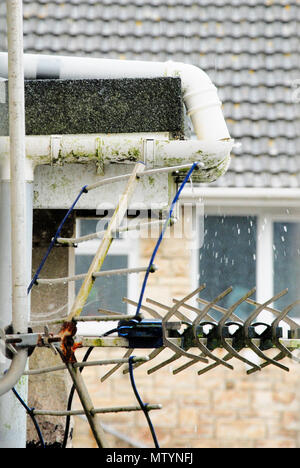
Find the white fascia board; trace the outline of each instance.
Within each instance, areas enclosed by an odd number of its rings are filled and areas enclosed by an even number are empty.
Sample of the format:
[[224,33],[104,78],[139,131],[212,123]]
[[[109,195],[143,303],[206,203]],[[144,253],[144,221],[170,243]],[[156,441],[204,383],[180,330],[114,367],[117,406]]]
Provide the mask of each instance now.
[[181,198],[182,202],[195,202],[201,199],[204,201],[205,206],[220,206],[224,207],[228,206],[237,207],[290,207],[300,208],[300,189],[286,188],[231,188],[225,187],[196,187],[192,189],[188,188],[183,191]]
[[[165,167],[172,167],[197,161],[201,164],[201,168],[197,172],[197,180],[207,183],[215,180],[226,172],[228,168],[233,141],[169,140],[169,134],[163,133],[150,134],[68,135],[30,136],[25,137],[27,165],[26,180],[34,182],[34,208],[55,209],[64,209],[69,207],[82,186],[87,185],[93,185],[103,179],[129,173],[136,162],[143,161],[149,169]],[[164,209],[168,207],[175,192],[176,185],[172,175],[163,173],[144,178],[139,185],[139,189],[132,203],[137,207],[150,209]],[[96,191],[97,195],[90,193],[80,199],[77,209],[100,209],[99,200],[102,205],[114,207],[119,194],[123,189],[122,183],[115,182]],[[9,180],[9,138],[0,136],[0,178]]]

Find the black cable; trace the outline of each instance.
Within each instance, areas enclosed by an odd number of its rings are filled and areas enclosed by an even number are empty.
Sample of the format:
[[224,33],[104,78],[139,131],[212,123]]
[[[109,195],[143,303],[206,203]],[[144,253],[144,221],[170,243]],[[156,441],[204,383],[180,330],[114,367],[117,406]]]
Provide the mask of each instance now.
[[119,330],[119,328],[115,328],[109,331],[104,333],[102,336],[103,337],[109,336],[111,334],[115,332],[118,332]]
[[143,403],[143,402],[138,392],[135,382],[133,370],[133,362],[134,356],[129,357],[129,372],[131,384],[135,395],[138,402],[145,416],[148,423],[155,446],[155,448],[160,449],[159,445],[154,428],[154,427],[150,418],[148,409],[147,408],[148,404]]
[[35,417],[34,412],[34,408],[31,408],[27,406],[27,405],[16,390],[14,389],[16,388],[12,388],[12,391],[13,393],[21,404],[25,409],[27,413],[30,417],[34,425],[40,441],[41,447],[42,448],[46,448],[42,433],[40,429],[39,425]]

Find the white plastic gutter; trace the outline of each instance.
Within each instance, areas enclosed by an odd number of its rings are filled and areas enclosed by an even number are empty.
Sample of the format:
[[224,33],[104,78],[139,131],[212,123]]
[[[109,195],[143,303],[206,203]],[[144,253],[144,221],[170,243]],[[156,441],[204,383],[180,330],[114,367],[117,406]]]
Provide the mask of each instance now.
[[[181,78],[182,83],[183,97],[188,114],[191,118],[196,135],[199,140],[220,140],[230,138],[221,107],[222,104],[218,96],[217,89],[204,71],[193,65],[176,62],[152,62],[116,60],[92,58],[26,54],[24,56],[25,78],[30,79],[48,78],[57,79],[102,79],[135,78],[176,77]],[[7,78],[7,54],[0,53],[0,77]]]
[[[21,0],[7,0],[8,59],[9,97],[10,145],[10,184],[11,228],[12,236],[11,240],[12,260],[12,322],[14,333],[28,333],[28,308],[27,285],[28,273],[26,249],[27,230],[26,225],[26,192],[25,169],[25,127],[24,94],[23,51],[23,9]],[[17,352],[7,373],[0,380],[0,396],[9,391],[18,382],[24,371],[27,360],[27,350]]]
[[[160,168],[192,163],[196,161],[203,162],[204,174],[204,181],[210,181],[209,171],[225,163],[227,169],[231,150],[233,146],[233,140],[225,141],[174,140],[150,139],[141,137],[137,134],[129,135],[100,135],[90,134],[83,135],[26,136],[26,157],[25,177],[27,181],[34,181],[34,169],[40,165],[62,165],[68,163],[84,164],[91,161],[99,162],[99,154],[101,154],[101,161],[117,163],[116,153],[120,153],[120,162],[126,163],[126,158],[134,151],[138,151],[138,160],[143,160],[147,167]],[[9,168],[9,161],[10,145],[8,137],[0,137],[0,166],[2,167],[3,179],[6,179]],[[150,140],[151,145],[147,145]]]

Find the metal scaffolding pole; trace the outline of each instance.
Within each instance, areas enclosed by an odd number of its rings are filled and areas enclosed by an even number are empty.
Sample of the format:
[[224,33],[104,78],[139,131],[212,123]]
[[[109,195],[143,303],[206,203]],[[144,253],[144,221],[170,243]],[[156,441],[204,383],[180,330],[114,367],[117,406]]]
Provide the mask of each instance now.
[[[4,328],[12,322],[12,294],[11,271],[11,244],[10,205],[10,181],[2,178],[4,175],[2,171],[2,177],[0,173],[0,295],[1,299],[0,328]],[[25,410],[16,399],[12,392],[9,392],[0,397],[0,448],[9,448],[24,447],[26,440],[26,431],[24,430],[26,418]],[[31,262],[31,247],[32,241],[31,228],[32,222],[30,218],[28,225],[26,244],[27,244],[27,261]],[[26,399],[27,395],[27,385],[26,378],[22,377],[16,388],[19,394]],[[5,358],[0,349],[0,376],[10,367],[11,361]],[[32,184],[28,182],[26,193],[27,205],[29,209],[32,205]],[[27,277],[30,282],[30,274]]]
[[[27,296],[27,287],[31,273],[32,203],[32,182],[26,183],[24,90],[23,51],[23,6],[21,0],[7,0],[8,61],[9,75],[9,107],[10,129],[10,167],[2,168],[1,177],[1,213],[0,217],[1,245],[1,260],[0,264],[1,278],[0,290],[1,294],[1,319],[3,327],[12,323],[15,334],[28,332],[29,307],[30,302]],[[10,390],[14,385],[26,400],[27,392],[27,377],[20,379],[26,365],[27,357],[27,350],[22,350],[14,357],[12,362],[6,360],[1,363],[0,390],[0,447],[11,448],[21,448],[26,446],[26,412],[17,404]],[[2,375],[5,369],[9,369],[7,373]]]

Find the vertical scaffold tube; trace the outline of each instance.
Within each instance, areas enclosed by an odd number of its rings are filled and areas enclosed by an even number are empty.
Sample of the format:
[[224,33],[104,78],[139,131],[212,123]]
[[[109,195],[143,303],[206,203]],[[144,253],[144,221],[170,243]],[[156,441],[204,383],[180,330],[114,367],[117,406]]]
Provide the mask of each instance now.
[[23,55],[23,25],[22,0],[7,0],[7,7],[8,37],[8,44],[9,58],[8,62],[9,72],[9,111],[10,133],[10,158],[11,180],[11,214],[12,236],[12,315],[14,332],[26,333],[28,326],[28,310],[27,281],[28,273],[26,250],[26,235],[27,231],[26,226],[27,219],[26,194],[26,181],[25,142],[25,121]]
[[[32,208],[31,188],[26,181],[25,142],[24,80],[23,53],[23,6],[21,0],[7,0],[8,62],[9,94],[10,149],[10,167],[9,182],[10,190],[7,194],[7,202],[10,206],[11,238],[6,239],[6,248],[11,250],[11,275],[9,279],[9,284],[11,291],[9,305],[10,309],[9,313],[11,322],[15,333],[28,332],[29,305],[30,303],[27,294],[27,285],[30,274],[30,263],[31,251],[28,253],[28,247],[31,230]],[[13,447],[17,448],[24,447],[26,442],[26,414],[24,410],[15,412],[11,395],[6,393],[14,386],[18,384],[18,391],[26,398],[27,390],[27,382],[26,377],[19,381],[25,369],[27,360],[27,351],[20,351],[14,357],[8,370],[5,374],[0,376],[0,409],[1,447]],[[4,424],[7,416],[10,412],[10,419],[9,424]],[[7,265],[7,275],[9,275],[10,265]],[[6,425],[8,430],[4,430]]]

